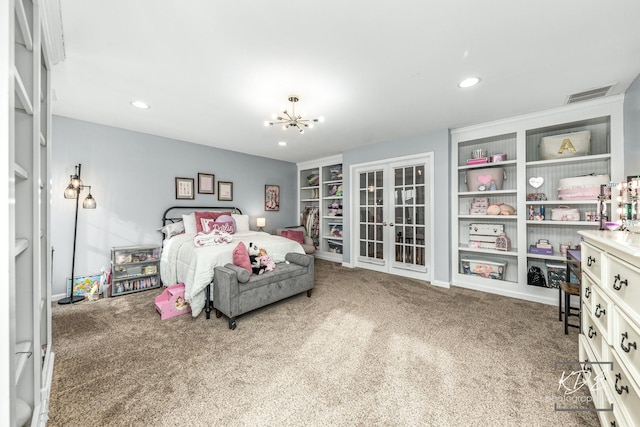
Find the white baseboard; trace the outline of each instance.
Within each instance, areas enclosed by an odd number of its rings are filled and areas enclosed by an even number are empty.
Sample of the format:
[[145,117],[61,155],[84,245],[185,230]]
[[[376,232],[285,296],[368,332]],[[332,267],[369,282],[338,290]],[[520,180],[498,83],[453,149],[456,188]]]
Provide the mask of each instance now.
[[61,299],[65,298],[68,296],[65,294],[56,294],[51,296],[52,302],[56,302]]
[[441,287],[443,288],[447,288],[447,289],[451,287],[451,282],[448,282],[436,280],[432,280],[430,283],[435,286]]

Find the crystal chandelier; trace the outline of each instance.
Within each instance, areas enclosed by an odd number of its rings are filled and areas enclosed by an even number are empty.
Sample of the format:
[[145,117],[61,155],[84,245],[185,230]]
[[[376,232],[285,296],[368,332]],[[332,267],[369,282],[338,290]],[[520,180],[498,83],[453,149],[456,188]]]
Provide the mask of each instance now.
[[295,103],[299,101],[298,95],[292,95],[287,98],[292,104],[291,114],[286,109],[280,113],[272,115],[272,120],[263,122],[265,126],[271,126],[277,124],[282,124],[283,129],[295,128],[302,134],[305,128],[312,128],[314,123],[323,122],[325,118],[321,117],[313,119],[307,119],[303,118],[303,114],[296,115],[295,108]]

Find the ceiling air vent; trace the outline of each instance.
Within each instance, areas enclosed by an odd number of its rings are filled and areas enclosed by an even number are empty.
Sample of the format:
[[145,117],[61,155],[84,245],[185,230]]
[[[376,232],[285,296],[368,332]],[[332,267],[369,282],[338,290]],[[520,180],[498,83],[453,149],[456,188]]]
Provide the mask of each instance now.
[[614,85],[609,85],[602,87],[593,89],[569,95],[568,99],[566,103],[569,104],[593,99],[603,97],[606,95],[613,86]]

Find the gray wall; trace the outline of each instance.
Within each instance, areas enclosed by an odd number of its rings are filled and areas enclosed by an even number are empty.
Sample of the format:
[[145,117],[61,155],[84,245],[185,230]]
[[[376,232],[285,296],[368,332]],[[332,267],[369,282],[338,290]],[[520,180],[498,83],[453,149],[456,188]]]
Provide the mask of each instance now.
[[624,105],[624,152],[625,164],[624,166],[625,176],[640,174],[640,74],[627,90],[625,94]]
[[[349,201],[351,196],[350,191],[351,184],[348,171],[351,165],[429,152],[433,152],[434,177],[435,181],[432,186],[435,201],[434,212],[435,231],[433,229],[433,236],[435,243],[435,256],[432,276],[435,281],[449,283],[451,279],[450,262],[450,228],[451,224],[450,211],[450,137],[448,129],[442,129],[427,134],[346,151],[343,154],[343,168],[345,199],[343,206],[343,213],[345,218],[350,218],[352,210]],[[350,246],[350,221],[345,221],[344,228],[345,232],[343,252],[343,259],[346,263],[351,261]]]
[[[255,230],[255,217],[265,217],[267,222],[266,230],[297,224],[296,201],[296,164],[249,155],[62,117],[53,116],[52,183],[51,240],[55,249],[52,288],[53,296],[66,294],[65,282],[71,271],[75,202],[64,198],[63,193],[76,164],[82,163],[82,181],[92,187],[91,191],[97,202],[97,210],[79,209],[75,275],[98,273],[102,266],[109,267],[110,247],[161,242],[162,235],[156,230],[161,226],[162,213],[170,206],[208,205],[237,206],[250,216],[250,227]],[[174,177],[195,178],[195,199],[187,201],[175,199]],[[280,212],[264,212],[264,187],[267,183],[281,186]],[[197,194],[197,172],[215,174],[216,195]],[[217,180],[233,181],[233,202],[221,202],[217,200]],[[80,204],[87,194],[86,190],[81,193]]]

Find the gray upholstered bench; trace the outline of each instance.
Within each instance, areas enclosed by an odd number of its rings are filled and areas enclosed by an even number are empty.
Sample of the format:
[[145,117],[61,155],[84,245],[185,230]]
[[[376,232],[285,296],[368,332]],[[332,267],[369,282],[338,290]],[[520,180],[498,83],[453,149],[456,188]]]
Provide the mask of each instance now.
[[222,313],[229,318],[229,329],[236,329],[236,317],[248,312],[305,291],[310,298],[314,282],[314,257],[309,255],[294,253],[288,253],[285,258],[289,262],[278,263],[273,271],[266,272],[261,275],[250,275],[248,271],[232,264],[214,268],[213,305],[216,312],[216,317],[220,318]]

